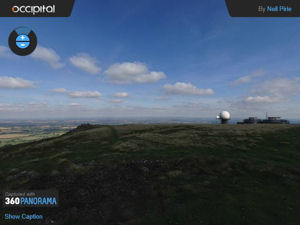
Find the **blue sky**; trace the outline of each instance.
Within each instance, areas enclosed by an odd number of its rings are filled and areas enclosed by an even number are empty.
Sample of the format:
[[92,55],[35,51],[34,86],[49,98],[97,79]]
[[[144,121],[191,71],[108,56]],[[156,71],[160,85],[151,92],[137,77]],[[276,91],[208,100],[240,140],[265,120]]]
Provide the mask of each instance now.
[[[270,114],[293,118],[300,118],[300,18],[230,18],[223,0],[203,1],[190,0],[186,1],[130,0],[126,1],[114,0],[105,2],[88,0],[76,1],[72,16],[68,18],[0,18],[0,117],[5,118],[30,118],[119,117],[156,116],[213,117],[221,110],[229,110],[234,117],[257,116],[262,117],[268,110]],[[18,26],[27,26],[34,30],[38,36],[39,46],[31,56],[21,57],[13,55],[7,47],[8,34]]]

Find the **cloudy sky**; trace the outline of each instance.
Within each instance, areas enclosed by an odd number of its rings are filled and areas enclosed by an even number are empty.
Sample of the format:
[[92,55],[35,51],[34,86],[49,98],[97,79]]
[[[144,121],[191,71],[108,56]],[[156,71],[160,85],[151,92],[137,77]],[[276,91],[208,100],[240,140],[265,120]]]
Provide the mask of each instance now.
[[[182,1],[166,0],[116,0],[106,1],[87,0],[76,2],[72,16],[68,18],[0,18],[0,118],[63,118],[106,117],[141,117],[146,116],[169,117],[173,116],[214,118],[220,110],[229,110],[235,117],[256,116],[263,117],[266,111],[273,115],[278,115],[290,118],[300,118],[300,19],[282,18],[230,18],[224,2],[219,0],[207,0],[203,1],[193,0]],[[13,55],[7,47],[7,40],[11,31],[18,26],[28,26],[37,33],[39,46],[32,55],[24,57]]]

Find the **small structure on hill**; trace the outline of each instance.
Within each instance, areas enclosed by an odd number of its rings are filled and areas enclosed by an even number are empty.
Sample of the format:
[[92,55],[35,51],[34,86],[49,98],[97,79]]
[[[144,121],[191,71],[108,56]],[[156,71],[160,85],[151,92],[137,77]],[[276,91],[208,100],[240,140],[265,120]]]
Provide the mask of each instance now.
[[221,121],[222,124],[227,124],[228,122],[231,118],[231,116],[229,112],[227,111],[222,111],[216,118],[216,119]]

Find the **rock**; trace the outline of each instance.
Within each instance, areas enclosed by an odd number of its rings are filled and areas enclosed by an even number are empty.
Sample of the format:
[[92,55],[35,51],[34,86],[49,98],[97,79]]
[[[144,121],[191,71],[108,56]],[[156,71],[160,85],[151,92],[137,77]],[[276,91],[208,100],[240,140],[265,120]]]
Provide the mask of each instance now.
[[146,167],[142,167],[142,171],[145,173],[149,173],[150,171],[150,169]]
[[15,175],[12,175],[8,176],[6,180],[9,181],[24,179],[36,179],[40,177],[41,176],[40,173],[39,173],[35,171],[21,171],[21,172]]
[[57,170],[52,170],[50,175],[53,176],[59,176],[60,174],[61,173]]
[[5,180],[7,181],[5,182],[10,182],[14,180],[14,176],[8,176]]
[[174,170],[176,171],[172,171],[168,172],[168,177],[173,178],[175,178],[180,176],[184,173],[183,172],[179,170]]
[[35,171],[28,171],[30,172],[26,172],[28,173],[24,175],[31,179],[35,179],[40,177],[40,173],[39,173]]
[[97,166],[97,162],[94,160],[93,160],[89,162],[88,165],[90,167],[92,167]]
[[17,174],[20,170],[19,168],[14,168],[9,171],[9,175]]

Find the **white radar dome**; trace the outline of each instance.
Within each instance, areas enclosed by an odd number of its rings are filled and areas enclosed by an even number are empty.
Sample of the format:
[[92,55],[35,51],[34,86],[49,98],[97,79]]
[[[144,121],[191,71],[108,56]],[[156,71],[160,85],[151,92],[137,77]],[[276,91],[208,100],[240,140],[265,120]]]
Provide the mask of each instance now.
[[220,116],[221,119],[226,120],[230,120],[231,116],[229,112],[227,111],[222,111],[219,116]]

